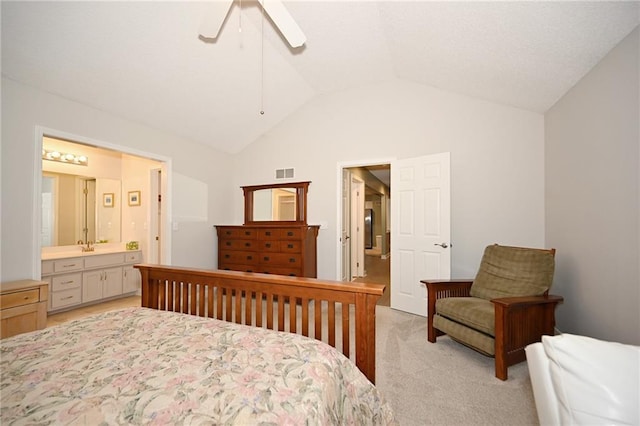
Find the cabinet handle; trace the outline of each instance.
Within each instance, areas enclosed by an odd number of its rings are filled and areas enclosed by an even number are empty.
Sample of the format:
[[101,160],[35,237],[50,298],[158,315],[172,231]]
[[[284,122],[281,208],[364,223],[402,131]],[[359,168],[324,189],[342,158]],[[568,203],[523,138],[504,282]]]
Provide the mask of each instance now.
[[247,255],[247,260],[252,260],[252,256],[250,254],[248,257]]
[[292,231],[288,231],[287,234],[289,236],[293,236],[293,232]]
[[290,249],[294,248],[293,247],[293,244],[289,244],[286,246]]
[[29,300],[29,296],[24,296],[24,299],[22,300]]
[[295,263],[296,259],[295,261],[295,258],[290,258],[289,261],[291,263]]
[[66,281],[61,283],[61,285],[64,285],[71,284],[75,281],[71,280],[70,281]]
[[262,259],[265,261],[269,261],[269,257],[267,256],[266,256]]
[[72,299],[75,297],[73,296],[68,296],[60,299],[61,300],[67,300]]
[[271,231],[266,231],[265,234],[267,236],[271,236]]
[[69,264],[63,265],[63,268],[75,267],[76,266],[75,262],[74,264]]

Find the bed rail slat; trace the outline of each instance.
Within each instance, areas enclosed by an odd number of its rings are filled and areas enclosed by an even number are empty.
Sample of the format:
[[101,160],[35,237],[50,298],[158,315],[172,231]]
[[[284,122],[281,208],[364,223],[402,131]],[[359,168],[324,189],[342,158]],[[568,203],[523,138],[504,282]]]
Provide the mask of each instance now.
[[375,384],[375,307],[386,286],[379,284],[353,283],[240,272],[171,267],[159,265],[135,265],[142,273],[142,306],[157,309],[210,317],[237,323],[300,334],[308,337],[313,329],[314,339],[322,340],[335,347],[338,332],[342,352],[348,357],[354,356],[356,366]]

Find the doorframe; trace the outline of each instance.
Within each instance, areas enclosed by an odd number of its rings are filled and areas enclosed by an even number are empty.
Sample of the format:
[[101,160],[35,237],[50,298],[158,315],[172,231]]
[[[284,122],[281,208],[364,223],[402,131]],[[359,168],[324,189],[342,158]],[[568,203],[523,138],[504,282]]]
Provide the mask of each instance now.
[[[33,249],[32,255],[35,260],[33,268],[33,276],[41,277],[41,259],[42,251],[40,234],[42,215],[41,195],[42,187],[42,158],[40,154],[43,148],[43,140],[45,136],[64,140],[74,143],[83,144],[99,148],[107,149],[156,161],[161,163],[163,191],[167,200],[171,200],[171,181],[172,159],[165,156],[128,147],[88,137],[78,135],[39,125],[35,125],[35,143],[34,168],[35,180],[33,199],[34,210],[32,215],[33,237],[32,245]],[[166,202],[163,206],[165,215],[162,225],[163,234],[165,238],[165,243],[162,248],[161,259],[164,264],[171,264],[171,236],[170,227],[172,215],[170,203]]]
[[350,215],[351,219],[350,228],[350,236],[349,243],[351,267],[350,266],[351,273],[349,279],[352,280],[355,278],[363,278],[365,275],[364,254],[365,256],[364,237],[364,219],[365,197],[365,182],[358,176],[351,174],[350,191]]
[[342,187],[343,169],[345,169],[370,166],[382,164],[388,164],[391,169],[392,162],[396,160],[396,157],[386,157],[386,158],[367,160],[354,160],[337,162],[336,169],[336,216],[336,237],[335,241],[336,251],[336,268],[335,272],[336,280],[340,280],[342,273],[342,257],[341,242],[342,220],[342,213],[343,208],[342,203]]

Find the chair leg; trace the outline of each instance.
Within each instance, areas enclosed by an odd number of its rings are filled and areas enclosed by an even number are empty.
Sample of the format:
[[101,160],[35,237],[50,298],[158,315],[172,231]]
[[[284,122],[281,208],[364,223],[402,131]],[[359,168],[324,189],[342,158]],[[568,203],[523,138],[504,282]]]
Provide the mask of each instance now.
[[436,342],[437,332],[437,331],[433,326],[433,315],[429,314],[428,319],[427,335],[428,339],[429,342],[434,343]]

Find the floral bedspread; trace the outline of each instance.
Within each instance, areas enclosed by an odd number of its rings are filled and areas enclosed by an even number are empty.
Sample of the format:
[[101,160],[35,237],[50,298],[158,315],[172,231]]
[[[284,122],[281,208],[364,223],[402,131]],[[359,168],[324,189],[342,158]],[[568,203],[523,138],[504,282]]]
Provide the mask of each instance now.
[[392,411],[379,393],[353,363],[332,347],[312,339],[289,333],[282,333],[187,315],[141,308],[130,308],[98,315],[39,331],[1,340],[0,424],[249,424],[377,425],[395,423]]

